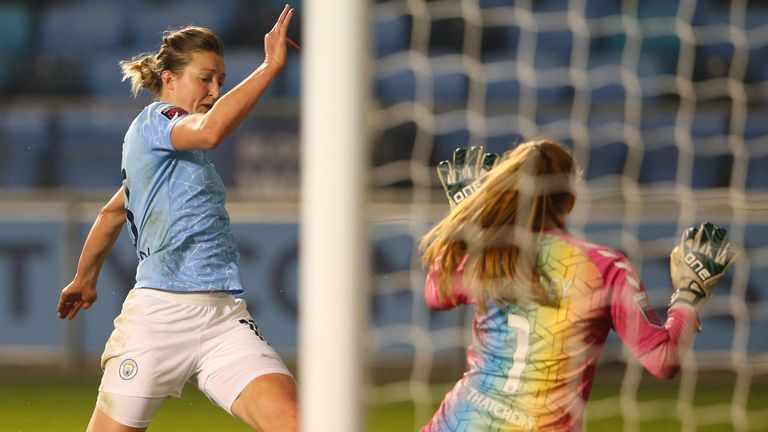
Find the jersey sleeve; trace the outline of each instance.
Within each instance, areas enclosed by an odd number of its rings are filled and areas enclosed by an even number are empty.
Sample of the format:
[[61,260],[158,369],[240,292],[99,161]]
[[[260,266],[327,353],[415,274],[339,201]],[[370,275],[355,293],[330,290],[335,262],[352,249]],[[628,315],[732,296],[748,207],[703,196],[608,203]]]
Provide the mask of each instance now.
[[440,260],[436,260],[431,267],[425,283],[425,300],[429,308],[435,310],[445,310],[450,309],[462,304],[469,304],[471,301],[467,293],[463,283],[463,268],[467,258],[465,256],[457,268],[453,278],[452,291],[452,296],[441,297],[439,293],[439,281],[441,273]]
[[189,113],[185,110],[176,106],[167,104],[159,104],[150,114],[150,120],[148,125],[142,131],[143,137],[143,141],[148,146],[150,150],[161,150],[174,151],[171,141],[171,131],[174,126]]
[[697,318],[694,312],[682,309],[670,312],[667,321],[663,323],[652,307],[650,299],[640,279],[626,258],[620,256],[605,269],[604,280],[610,290],[610,310],[611,322],[615,331],[633,355],[653,375],[662,378],[668,378],[674,375],[679,368],[679,354],[687,352],[692,342],[697,324]]

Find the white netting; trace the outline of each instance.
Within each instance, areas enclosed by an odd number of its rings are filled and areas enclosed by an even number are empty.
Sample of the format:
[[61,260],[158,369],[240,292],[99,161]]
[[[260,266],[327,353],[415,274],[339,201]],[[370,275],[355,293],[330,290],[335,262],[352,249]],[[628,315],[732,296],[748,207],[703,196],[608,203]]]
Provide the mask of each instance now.
[[[373,177],[377,198],[390,202],[400,197],[400,220],[382,220],[400,235],[407,236],[413,244],[447,210],[433,168],[460,146],[483,144],[490,151],[503,152],[522,140],[544,135],[569,145],[583,167],[585,178],[578,189],[578,204],[570,220],[571,231],[625,252],[640,272],[653,301],[663,314],[669,291],[667,256],[682,228],[708,220],[729,226],[731,239],[746,250],[704,311],[703,330],[679,377],[663,396],[639,397],[646,379],[640,366],[623,351],[619,343],[609,340],[602,363],[622,362],[621,376],[613,383],[617,396],[590,398],[588,421],[622,417],[625,430],[643,430],[643,421],[673,420],[685,431],[708,425],[729,430],[765,430],[768,426],[768,408],[755,402],[756,383],[768,375],[768,345],[760,331],[768,322],[768,247],[768,111],[762,102],[768,94],[768,4],[760,1],[670,0],[396,0],[378,2],[371,11],[375,31],[375,83]],[[379,324],[375,331],[376,351],[405,352],[395,364],[409,369],[406,379],[379,379],[383,384],[374,386],[371,403],[414,402],[416,426],[427,422],[441,393],[463,367],[463,347],[467,345],[466,318],[472,311],[455,312],[447,318],[428,313],[422,299],[423,277],[416,252],[412,253],[408,269],[379,271],[376,295],[382,297],[411,292],[413,302],[408,322]],[[728,395],[710,403],[697,396],[709,392]],[[724,373],[720,384],[711,384],[705,378],[715,371]]]

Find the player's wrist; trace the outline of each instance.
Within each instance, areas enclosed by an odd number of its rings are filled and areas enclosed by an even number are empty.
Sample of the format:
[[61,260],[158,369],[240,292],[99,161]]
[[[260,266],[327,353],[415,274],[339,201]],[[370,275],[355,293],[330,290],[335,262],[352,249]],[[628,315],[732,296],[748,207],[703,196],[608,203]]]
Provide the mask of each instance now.
[[283,69],[286,63],[284,59],[280,59],[270,56],[266,56],[263,62],[263,65],[266,70],[273,72],[278,72]]
[[669,304],[670,308],[676,306],[688,306],[695,309],[697,312],[701,310],[706,302],[707,296],[701,291],[689,286],[685,286],[674,291],[670,299]]
[[692,303],[684,291],[681,296],[676,292],[670,301],[667,314],[668,316],[683,314],[683,316],[690,315],[694,316],[697,332],[701,332],[702,328],[700,318],[700,314],[701,308],[706,301],[706,298],[700,299],[696,303],[695,299]]
[[87,289],[95,291],[100,272],[99,269],[89,268],[88,269],[75,271],[76,272],[70,285],[76,285],[83,289]]
[[672,295],[668,304],[668,314],[675,310],[685,310],[693,312],[696,316],[696,326],[698,333],[702,329],[699,317],[708,297],[706,294],[694,280],[689,283],[676,288]]

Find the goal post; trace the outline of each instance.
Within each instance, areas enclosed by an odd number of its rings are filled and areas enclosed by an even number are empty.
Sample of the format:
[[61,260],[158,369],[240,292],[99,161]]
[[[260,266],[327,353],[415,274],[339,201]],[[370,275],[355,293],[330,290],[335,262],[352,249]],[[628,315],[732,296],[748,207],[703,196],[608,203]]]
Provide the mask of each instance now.
[[364,357],[363,337],[367,323],[367,240],[364,217],[366,183],[365,172],[367,148],[365,118],[367,97],[366,58],[368,54],[366,18],[367,2],[355,0],[336,0],[331,7],[325,2],[304,2],[302,64],[303,89],[301,103],[301,171],[299,337],[299,368],[301,427],[303,432],[356,432],[363,429],[362,400]]

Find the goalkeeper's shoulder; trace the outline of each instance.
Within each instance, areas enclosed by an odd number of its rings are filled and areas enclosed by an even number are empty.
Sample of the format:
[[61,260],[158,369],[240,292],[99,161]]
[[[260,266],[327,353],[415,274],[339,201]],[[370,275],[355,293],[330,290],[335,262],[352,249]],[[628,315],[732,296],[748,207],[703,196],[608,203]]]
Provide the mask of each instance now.
[[442,270],[439,259],[434,262],[430,269],[425,282],[424,293],[425,302],[430,309],[435,310],[448,310],[463,304],[467,304],[471,303],[470,297],[466,288],[463,282],[463,268],[466,261],[466,257],[464,257],[456,271],[451,277],[451,282],[450,287],[441,286],[441,282]]
[[610,247],[582,238],[560,232],[556,232],[554,236],[562,240],[581,251],[587,259],[604,273],[612,269],[627,270],[634,272],[632,265],[626,255],[619,251]]

